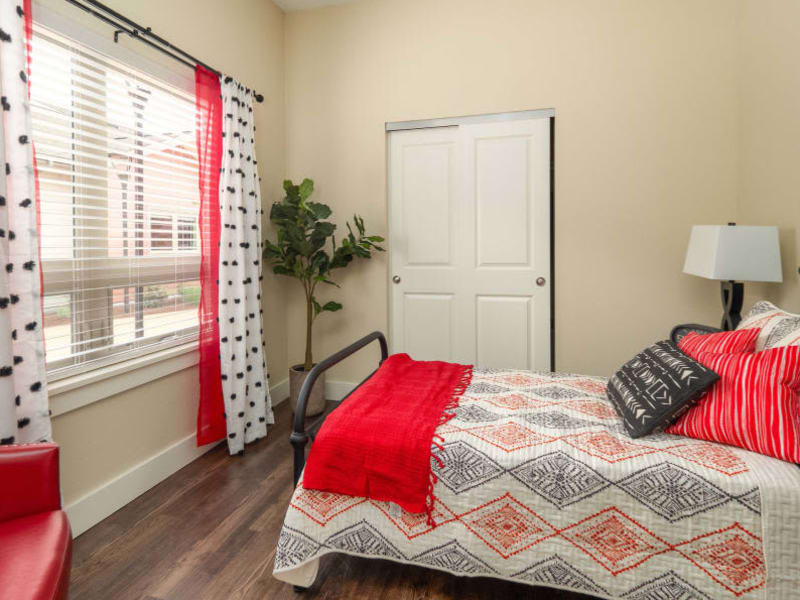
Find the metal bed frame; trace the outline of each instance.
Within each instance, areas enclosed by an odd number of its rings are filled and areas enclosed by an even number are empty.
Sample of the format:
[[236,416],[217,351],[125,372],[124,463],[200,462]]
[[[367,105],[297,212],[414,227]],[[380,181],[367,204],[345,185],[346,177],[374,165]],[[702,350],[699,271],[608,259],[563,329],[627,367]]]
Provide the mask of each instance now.
[[724,331],[723,329],[699,324],[681,324],[676,326],[671,330],[670,337],[671,341],[676,344],[686,335],[691,332],[696,332],[702,334],[715,333]]
[[378,367],[388,358],[388,346],[385,336],[379,331],[374,331],[316,364],[311,370],[305,380],[299,393],[297,407],[294,417],[293,429],[289,439],[294,449],[294,485],[297,485],[306,461],[306,446],[309,440],[313,440],[326,417],[376,372],[374,371],[345,396],[331,407],[326,409],[321,416],[308,426],[305,424],[308,399],[314,385],[321,374],[375,340],[380,344],[381,358]]

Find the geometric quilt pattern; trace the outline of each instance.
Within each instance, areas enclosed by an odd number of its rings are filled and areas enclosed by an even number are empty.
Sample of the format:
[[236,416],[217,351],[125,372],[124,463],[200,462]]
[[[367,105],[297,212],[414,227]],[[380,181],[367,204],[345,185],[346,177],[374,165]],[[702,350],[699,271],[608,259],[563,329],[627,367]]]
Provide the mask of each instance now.
[[595,471],[581,462],[572,458],[567,454],[560,451],[541,456],[520,465],[511,470],[513,476],[538,495],[560,508],[578,501],[607,487],[609,483]]
[[364,520],[338,532],[326,539],[326,545],[341,551],[349,553],[364,554],[389,558],[404,558],[401,552],[396,549],[378,530]]
[[632,518],[615,508],[609,508],[565,530],[564,536],[576,546],[588,554],[614,575],[635,567],[653,557],[670,549],[669,545],[651,533]]
[[456,574],[490,574],[495,573],[491,566],[467,550],[456,540],[452,540],[444,544],[427,550],[414,557],[414,563],[435,567]]
[[460,440],[450,443],[445,443],[442,450],[435,455],[440,458],[441,463],[432,458],[431,463],[435,474],[440,482],[457,494],[474,488],[502,474],[503,470],[499,464],[480,451],[469,445],[466,441]]
[[[439,445],[431,449],[435,501],[432,527],[424,514],[408,513],[393,503],[295,488],[276,549],[274,575],[294,584],[303,572],[302,567],[331,552],[408,562],[460,575],[497,577],[537,586],[571,590],[596,597],[653,600],[763,599],[768,577],[762,531],[772,531],[762,520],[763,493],[745,450],[662,433],[631,440],[606,396],[604,379],[571,374],[477,369],[451,420],[437,429]],[[767,458],[773,481],[797,482],[796,466]],[[800,548],[796,556],[779,557],[800,564]]]
[[643,469],[617,484],[621,488],[671,522],[698,514],[720,505],[729,500],[729,496],[716,486],[686,469],[679,467],[668,462]]
[[556,554],[551,557],[535,563],[526,569],[516,574],[515,578],[521,579],[537,585],[547,586],[577,590],[587,593],[606,594],[607,592],[597,585],[589,578]]
[[649,581],[644,582],[636,586],[631,590],[623,595],[624,600],[712,600],[710,597],[698,590],[684,579],[675,573],[670,571]]
[[761,539],[738,525],[735,524],[724,530],[706,534],[679,546],[679,551],[695,564],[706,572],[725,588],[738,595],[760,587],[764,584],[765,574]]
[[352,497],[319,490],[303,490],[292,501],[294,507],[304,513],[311,519],[318,523],[323,524],[335,517],[337,515],[360,503],[365,501],[365,499]]
[[532,546],[542,540],[553,535],[555,531],[549,524],[528,508],[510,495],[507,494],[488,503],[461,517],[462,521],[466,527],[502,556],[506,558]]

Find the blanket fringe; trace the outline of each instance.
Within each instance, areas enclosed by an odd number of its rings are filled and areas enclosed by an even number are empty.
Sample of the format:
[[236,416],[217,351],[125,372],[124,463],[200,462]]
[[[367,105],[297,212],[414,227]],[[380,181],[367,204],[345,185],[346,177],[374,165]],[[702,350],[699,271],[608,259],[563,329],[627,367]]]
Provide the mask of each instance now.
[[[473,365],[464,365],[459,380],[454,388],[450,398],[444,407],[437,428],[445,424],[457,415],[454,412],[459,406],[460,399],[470,385],[473,373]],[[426,524],[431,527],[437,527],[432,516],[436,499],[434,492],[434,487],[438,480],[437,476],[433,473],[433,469],[429,465],[429,475],[428,490],[426,500]],[[444,463],[441,457],[434,453],[434,448],[443,451],[443,446],[438,441],[432,440],[430,456],[437,461],[439,468],[444,469]],[[444,442],[444,438],[441,435],[434,433],[434,437]]]

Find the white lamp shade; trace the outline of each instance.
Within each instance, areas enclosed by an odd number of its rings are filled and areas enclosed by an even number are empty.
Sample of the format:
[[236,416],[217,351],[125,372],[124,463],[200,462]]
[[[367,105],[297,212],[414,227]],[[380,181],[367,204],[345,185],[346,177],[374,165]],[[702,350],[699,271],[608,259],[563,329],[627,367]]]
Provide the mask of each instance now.
[[775,282],[782,282],[782,270],[777,226],[746,226],[694,225],[692,230],[683,271],[689,274],[716,280]]

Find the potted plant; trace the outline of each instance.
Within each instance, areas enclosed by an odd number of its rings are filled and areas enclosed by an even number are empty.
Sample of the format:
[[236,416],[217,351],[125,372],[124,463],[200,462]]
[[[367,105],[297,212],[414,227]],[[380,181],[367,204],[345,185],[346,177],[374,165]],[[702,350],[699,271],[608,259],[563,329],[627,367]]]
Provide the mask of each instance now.
[[[342,304],[331,300],[321,305],[315,294],[319,283],[339,287],[331,278],[331,272],[335,269],[344,268],[356,258],[370,258],[373,251],[384,251],[382,247],[376,244],[384,241],[383,237],[366,235],[363,219],[354,214],[355,232],[350,224],[346,223],[348,232],[337,247],[335,235],[336,225],[326,220],[333,214],[329,206],[308,200],[313,191],[313,180],[305,178],[298,186],[288,179],[283,184],[285,195],[282,201],[273,204],[270,213],[270,220],[276,227],[277,241],[265,240],[263,257],[271,262],[274,273],[296,278],[303,286],[306,304],[306,338],[304,363],[292,366],[290,370],[290,394],[293,410],[297,409],[297,399],[302,384],[313,365],[312,336],[313,323],[323,312],[334,312],[342,309]],[[324,373],[315,384],[307,406],[307,416],[324,412]]]

